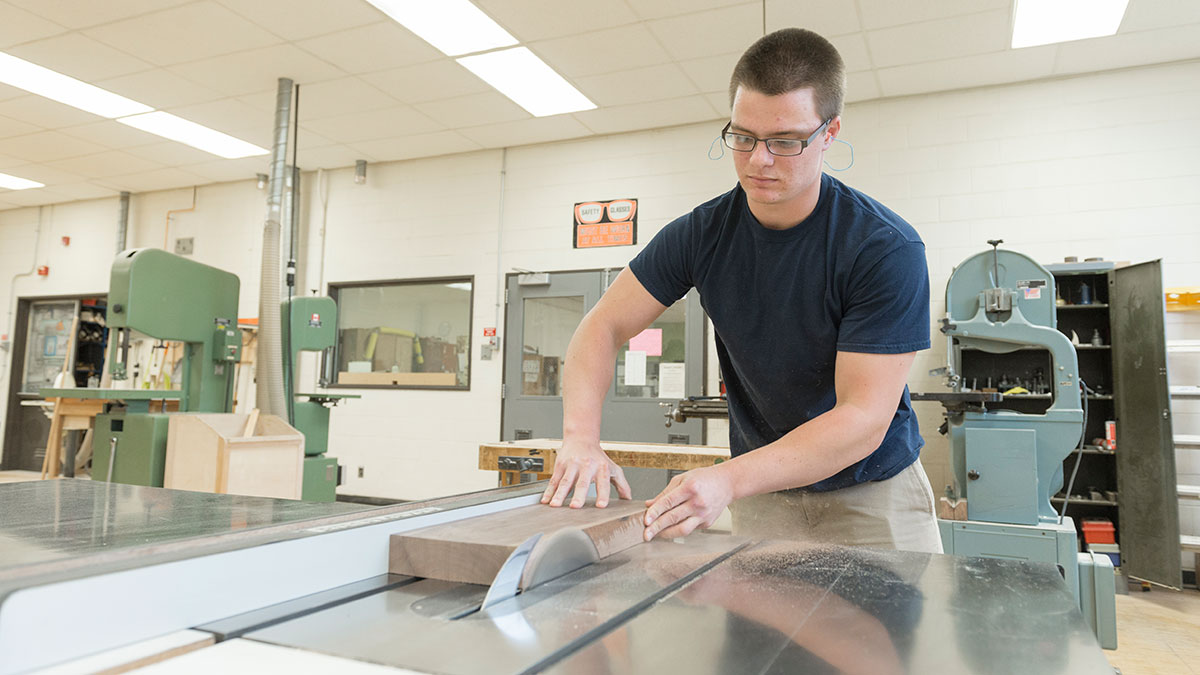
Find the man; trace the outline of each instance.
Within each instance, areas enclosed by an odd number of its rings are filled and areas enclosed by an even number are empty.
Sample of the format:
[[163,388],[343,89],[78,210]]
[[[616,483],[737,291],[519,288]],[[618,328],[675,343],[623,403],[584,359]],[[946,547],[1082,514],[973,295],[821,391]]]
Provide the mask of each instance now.
[[739,185],[666,226],[620,275],[579,326],[566,353],[564,372],[564,443],[542,502],[559,507],[573,489],[572,507],[582,507],[590,483],[596,482],[598,508],[608,505],[611,481],[622,498],[632,497],[622,471],[599,448],[600,411],[618,349],[694,286],[712,322],[729,405],[731,461],[679,475],[647,506],[645,538],[682,536],[711,524],[733,502],[735,532],[845,544],[941,552],[931,489],[917,460],[922,443],[905,382],[916,352],[929,347],[929,291],[924,246],[916,232],[894,212],[822,172],[823,157],[840,130],[845,78],[841,56],[825,38],[803,29],[784,29],[761,38],[741,57],[730,80],[731,118],[721,137],[733,156]]

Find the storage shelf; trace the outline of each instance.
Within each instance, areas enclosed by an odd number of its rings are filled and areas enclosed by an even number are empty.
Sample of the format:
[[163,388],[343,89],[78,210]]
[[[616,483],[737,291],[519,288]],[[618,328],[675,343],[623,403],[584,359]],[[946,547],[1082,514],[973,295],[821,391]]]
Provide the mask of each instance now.
[[1111,350],[1111,345],[1098,345],[1084,344],[1075,345],[1077,351],[1082,350]]
[[1179,446],[1200,448],[1200,435],[1184,435],[1178,434],[1173,436],[1173,441],[1175,446]]
[[[1085,446],[1082,451],[1083,454],[1091,454],[1102,455],[1115,456],[1116,452],[1115,450],[1109,450],[1093,446]],[[1081,451],[1077,449],[1073,449],[1070,454],[1077,454]]]
[[[1118,506],[1117,502],[1105,500],[1096,500],[1088,498],[1078,497],[1074,497],[1070,500],[1070,504],[1075,505],[1088,505],[1095,506],[1114,507]],[[1064,498],[1055,496],[1050,499],[1052,503],[1061,503],[1066,500]]]
[[1200,386],[1178,385],[1180,386],[1171,386],[1169,389],[1171,397],[1184,399],[1189,398],[1200,398]]
[[1066,310],[1083,309],[1107,309],[1110,305],[1106,303],[1092,303],[1090,304],[1075,304],[1057,305],[1057,309],[1061,310],[1068,309]]

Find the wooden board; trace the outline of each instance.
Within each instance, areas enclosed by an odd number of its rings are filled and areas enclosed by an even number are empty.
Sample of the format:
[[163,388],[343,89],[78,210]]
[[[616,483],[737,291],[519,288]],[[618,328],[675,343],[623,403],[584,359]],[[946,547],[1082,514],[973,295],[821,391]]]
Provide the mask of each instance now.
[[581,509],[555,508],[539,504],[392,535],[389,566],[390,573],[476,584],[490,584],[511,552],[532,535],[543,532],[542,543],[550,534],[565,528],[578,528],[594,543],[600,559],[643,542],[645,505],[642,501],[618,500],[603,509],[594,508],[590,503]]
[[[617,465],[624,467],[688,470],[710,466],[728,460],[730,456],[729,447],[613,442],[601,441],[600,446]],[[560,439],[533,439],[529,440],[481,444],[479,450],[479,468],[485,470],[499,470],[498,458],[502,456],[517,457],[531,456],[544,458],[544,466],[539,473],[548,474],[553,473],[556,454],[562,443]]]

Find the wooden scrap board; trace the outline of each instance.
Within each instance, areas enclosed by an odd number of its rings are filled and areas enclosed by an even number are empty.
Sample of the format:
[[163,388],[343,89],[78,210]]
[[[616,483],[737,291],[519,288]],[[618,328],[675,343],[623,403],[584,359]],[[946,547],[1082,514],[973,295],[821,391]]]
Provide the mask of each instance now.
[[[684,471],[710,466],[730,459],[730,451],[728,447],[600,441],[601,449],[617,464],[622,467],[665,469]],[[503,485],[510,485],[519,482],[520,471],[506,470],[500,467],[500,457],[530,457],[543,459],[543,469],[525,472],[536,474],[538,480],[549,478],[553,471],[557,452],[563,442],[559,439],[531,439],[516,441],[487,443],[479,445],[479,458],[478,469],[500,471]]]
[[594,508],[590,502],[582,509],[556,508],[538,504],[392,535],[389,568],[390,573],[467,583],[490,585],[511,552],[531,536],[540,532],[544,541],[553,532],[566,528],[578,528],[593,541],[600,559],[643,542],[645,504],[639,500],[616,500],[603,509]]

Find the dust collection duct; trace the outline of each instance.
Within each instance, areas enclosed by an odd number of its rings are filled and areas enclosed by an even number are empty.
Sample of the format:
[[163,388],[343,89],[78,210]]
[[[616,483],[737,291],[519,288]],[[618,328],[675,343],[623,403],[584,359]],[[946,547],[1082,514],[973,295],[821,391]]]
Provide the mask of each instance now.
[[258,314],[259,324],[256,359],[256,406],[262,413],[286,417],[282,371],[282,347],[280,305],[280,241],[283,194],[287,171],[286,156],[293,85],[293,80],[280,77],[278,84],[270,180],[267,193],[267,213],[264,226]]

